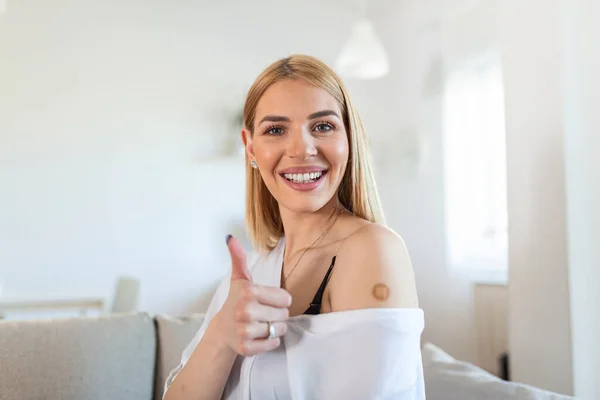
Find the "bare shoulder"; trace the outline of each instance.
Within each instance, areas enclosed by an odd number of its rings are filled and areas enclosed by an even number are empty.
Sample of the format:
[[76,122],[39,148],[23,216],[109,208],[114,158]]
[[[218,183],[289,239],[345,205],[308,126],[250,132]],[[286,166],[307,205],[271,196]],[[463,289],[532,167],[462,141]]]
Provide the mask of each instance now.
[[339,311],[370,308],[418,308],[418,301],[412,264],[404,240],[395,232],[386,226],[372,223],[362,227],[346,239],[336,258],[336,265],[329,284],[331,306],[333,311]]

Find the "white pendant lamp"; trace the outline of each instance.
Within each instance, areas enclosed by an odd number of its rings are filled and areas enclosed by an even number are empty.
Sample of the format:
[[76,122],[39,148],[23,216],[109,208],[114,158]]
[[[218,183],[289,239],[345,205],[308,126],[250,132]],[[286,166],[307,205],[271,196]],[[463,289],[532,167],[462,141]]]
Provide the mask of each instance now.
[[388,56],[383,45],[376,32],[371,22],[365,18],[357,22],[354,26],[350,37],[343,47],[336,62],[335,67],[337,71],[341,76],[350,78],[367,80],[380,78],[388,74],[390,68]]

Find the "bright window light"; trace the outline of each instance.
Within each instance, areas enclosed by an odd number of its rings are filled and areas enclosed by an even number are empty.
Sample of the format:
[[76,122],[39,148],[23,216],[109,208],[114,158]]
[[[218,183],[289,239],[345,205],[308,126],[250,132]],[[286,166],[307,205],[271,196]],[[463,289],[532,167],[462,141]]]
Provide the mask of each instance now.
[[507,282],[508,248],[506,186],[506,146],[503,81],[500,58],[496,53],[490,52],[467,60],[452,68],[446,75],[444,95],[444,144],[446,233],[449,264],[453,270],[465,273],[478,281]]

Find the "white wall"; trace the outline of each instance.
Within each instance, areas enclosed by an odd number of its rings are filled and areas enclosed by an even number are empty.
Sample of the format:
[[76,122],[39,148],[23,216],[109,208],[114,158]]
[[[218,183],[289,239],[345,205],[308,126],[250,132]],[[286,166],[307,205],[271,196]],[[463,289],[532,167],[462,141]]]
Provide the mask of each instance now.
[[[4,282],[4,298],[18,299],[85,296],[110,296],[117,276],[127,274],[143,278],[141,308],[158,312],[182,311],[195,305],[201,310],[230,263],[223,241],[232,220],[242,220],[244,187],[242,162],[214,164],[208,161],[228,133],[238,134],[227,122],[242,105],[243,96],[255,75],[267,64],[292,52],[309,52],[330,62],[348,34],[349,28],[331,32],[327,24],[334,16],[341,22],[349,21],[353,14],[322,7],[264,3],[260,9],[247,2],[236,2],[236,14],[224,3],[184,2],[175,7],[166,1],[81,2],[14,1],[0,20],[0,244],[0,280]],[[294,18],[274,18],[290,11]]]
[[[185,2],[175,5],[159,1],[88,2],[84,5],[60,0],[50,3],[39,0],[14,1],[0,20],[0,191],[0,281],[4,282],[4,297],[15,298],[110,296],[117,275],[129,274],[142,277],[142,308],[154,312],[178,312],[204,308],[218,280],[225,274],[229,260],[223,241],[230,220],[243,217],[243,165],[203,161],[215,151],[229,127],[222,121],[243,102],[243,94],[257,73],[269,62],[293,52],[308,52],[332,64],[360,10],[334,2],[244,2],[226,3]],[[474,315],[470,281],[446,269],[441,134],[441,60],[438,0],[412,0],[394,3],[376,3],[371,15],[391,56],[392,72],[386,79],[370,82],[347,82],[371,136],[377,156],[377,173],[388,223],[405,237],[415,266],[421,301],[427,319],[424,339],[434,341],[458,358],[476,361]],[[419,171],[406,159],[416,152],[430,153]],[[415,138],[426,144],[414,149]]]
[[501,2],[499,24],[505,83],[509,233],[509,340],[511,363],[511,376],[514,380],[563,393],[573,393],[567,255],[566,246],[565,179],[563,156],[563,142],[564,126],[561,89],[560,18],[557,0],[506,0]]
[[[440,18],[443,12],[440,1],[403,1],[376,20],[389,48],[394,49],[390,55],[394,68],[389,78],[378,83],[384,96],[368,96],[372,106],[368,114],[369,132],[380,131],[388,135],[386,143],[391,155],[415,157],[420,166],[408,165],[400,159],[378,154],[381,174],[378,178],[388,223],[403,235],[411,254],[415,270],[421,304],[426,314],[424,340],[431,340],[450,352],[453,356],[473,362],[477,362],[477,342],[472,284],[469,278],[449,269],[447,264],[444,207],[444,186],[442,135],[442,43]],[[416,155],[405,149],[411,149],[415,131],[421,144],[416,150]]]
[[600,148],[600,114],[597,109],[600,102],[600,48],[596,40],[600,35],[600,27],[597,18],[600,13],[600,3],[595,0],[562,0],[564,78],[563,84],[565,119],[565,147],[567,182],[567,199],[569,262],[569,278],[571,298],[571,324],[573,343],[574,392],[578,398],[586,400],[600,399],[600,381],[597,374],[600,369],[600,267],[600,248],[597,243],[600,236],[600,162],[597,155]]

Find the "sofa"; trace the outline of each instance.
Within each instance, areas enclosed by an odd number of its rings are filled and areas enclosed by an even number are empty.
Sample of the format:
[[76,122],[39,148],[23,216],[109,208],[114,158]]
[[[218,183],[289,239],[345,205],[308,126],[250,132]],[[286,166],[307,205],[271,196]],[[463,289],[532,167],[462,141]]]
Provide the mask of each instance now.
[[[170,371],[178,364],[181,352],[201,325],[203,314],[177,317],[137,313],[94,317],[85,317],[24,321],[0,321],[0,400],[36,400],[49,399],[72,400],[161,400],[164,382]],[[472,365],[456,360],[434,345],[428,343],[423,346],[423,360],[427,400],[507,399],[566,400],[570,398],[523,385],[503,381]]]
[[93,317],[83,317],[56,319],[0,322],[0,400],[40,400],[44,399],[77,400],[144,400],[161,399],[164,382],[171,369],[177,365],[183,348],[199,328],[203,318],[201,314],[177,318],[165,316],[152,317],[145,313]]

